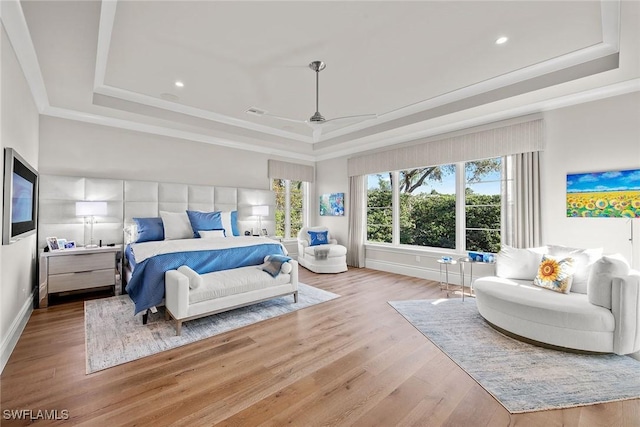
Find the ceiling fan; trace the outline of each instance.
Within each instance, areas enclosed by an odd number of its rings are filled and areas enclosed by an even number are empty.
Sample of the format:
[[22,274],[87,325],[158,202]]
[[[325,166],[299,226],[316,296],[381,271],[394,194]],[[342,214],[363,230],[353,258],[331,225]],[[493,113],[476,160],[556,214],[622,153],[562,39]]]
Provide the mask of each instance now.
[[328,123],[338,124],[343,123],[356,123],[377,118],[377,114],[367,114],[347,116],[338,117],[330,119],[326,119],[319,111],[319,74],[327,65],[321,61],[313,61],[308,65],[316,74],[316,96],[315,113],[309,119],[305,120],[294,119],[271,114],[264,110],[254,107],[249,108],[245,113],[261,116],[265,116],[296,123],[303,123],[309,126],[313,129],[313,141],[317,142],[321,136],[323,126]]

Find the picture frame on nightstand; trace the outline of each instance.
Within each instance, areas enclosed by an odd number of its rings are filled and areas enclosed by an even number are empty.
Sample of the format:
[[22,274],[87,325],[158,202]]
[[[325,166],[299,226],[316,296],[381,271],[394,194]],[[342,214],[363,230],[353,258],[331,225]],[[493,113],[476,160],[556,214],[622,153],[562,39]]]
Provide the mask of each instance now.
[[67,241],[64,246],[65,249],[74,249],[76,248],[76,244],[75,241]]
[[47,245],[50,251],[55,251],[60,249],[57,237],[46,237],[46,239]]

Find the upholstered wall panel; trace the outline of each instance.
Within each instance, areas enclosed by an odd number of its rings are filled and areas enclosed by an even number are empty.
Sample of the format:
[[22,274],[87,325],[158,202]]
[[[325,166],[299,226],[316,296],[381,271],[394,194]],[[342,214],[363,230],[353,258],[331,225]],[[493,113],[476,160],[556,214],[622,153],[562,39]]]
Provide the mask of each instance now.
[[275,194],[269,190],[153,182],[149,181],[120,180],[46,175],[41,175],[39,225],[39,248],[46,246],[46,236],[54,236],[76,241],[78,245],[86,244],[90,238],[89,227],[83,223],[83,218],[75,216],[75,202],[85,200],[106,201],[108,212],[106,216],[100,217],[94,227],[94,241],[103,240],[103,244],[123,242],[123,227],[132,223],[134,217],[158,217],[160,211],[181,212],[188,209],[203,211],[238,211],[238,225],[241,233],[258,229],[259,218],[252,216],[251,207],[255,205],[269,205],[269,215],[262,219],[262,227],[273,233],[275,229]]
[[104,243],[122,243],[123,211],[123,180],[60,176],[40,174],[38,232],[38,247],[42,250],[46,245],[46,237],[53,236],[75,241],[77,245],[89,244],[90,235],[90,226],[84,222],[85,218],[76,216],[75,206],[77,201],[107,201],[107,215],[99,218],[94,226],[94,238],[96,242],[102,239]]
[[220,187],[216,187],[214,195],[214,204],[215,210],[220,211],[232,211],[237,209],[238,203],[238,188]]
[[155,182],[137,181],[132,181],[126,180],[124,183],[124,224],[130,224],[133,217],[158,217],[158,191],[159,183]]
[[188,191],[189,209],[204,212],[209,212],[214,210],[214,197],[215,191],[214,187],[197,185],[188,185]]

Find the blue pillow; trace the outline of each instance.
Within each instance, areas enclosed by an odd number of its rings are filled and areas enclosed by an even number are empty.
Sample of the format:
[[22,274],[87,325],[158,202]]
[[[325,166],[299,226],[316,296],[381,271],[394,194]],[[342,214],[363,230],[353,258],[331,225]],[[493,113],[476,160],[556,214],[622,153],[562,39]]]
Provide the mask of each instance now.
[[308,231],[308,233],[310,237],[310,246],[322,245],[328,243],[328,231],[316,232],[318,231]]
[[133,218],[134,222],[136,223],[138,236],[137,235],[136,243],[151,241],[160,241],[164,240],[164,228],[162,219],[159,217],[150,217],[148,218]]
[[200,237],[198,230],[208,231],[209,230],[224,229],[222,222],[221,215],[219,211],[213,212],[207,212],[193,211],[187,210],[187,214],[189,218],[193,231],[195,239]]
[[237,224],[237,211],[231,211],[230,217],[231,219],[232,232],[233,236],[240,236],[240,233]]

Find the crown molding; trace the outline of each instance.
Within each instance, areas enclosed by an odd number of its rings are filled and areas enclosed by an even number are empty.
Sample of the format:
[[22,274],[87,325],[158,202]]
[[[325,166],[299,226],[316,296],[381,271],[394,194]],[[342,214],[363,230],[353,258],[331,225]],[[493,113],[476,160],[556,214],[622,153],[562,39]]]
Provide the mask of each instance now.
[[237,149],[285,157],[313,162],[316,157],[273,148],[257,146],[253,144],[239,142],[231,140],[198,133],[185,131],[162,126],[147,124],[89,113],[62,108],[49,106],[40,114],[52,117],[117,128],[157,135],[205,143]]
[[28,28],[24,14],[21,6],[19,0],[2,0],[0,6],[1,13],[0,18],[4,26],[16,56],[21,67],[28,85],[31,91],[34,102],[37,108],[40,113],[49,106],[49,102],[45,84],[43,79],[38,60]]
[[341,150],[336,150],[326,154],[318,154],[315,158],[315,162],[341,157],[364,153],[363,147],[366,147],[366,152],[398,144],[417,141],[439,135],[527,115],[548,111],[635,92],[640,92],[640,77],[630,80],[603,87],[596,88],[547,100],[531,103],[526,105],[444,125],[427,129],[414,131],[406,130],[409,126],[380,134],[375,135],[379,138],[367,137],[358,140],[356,146]]

